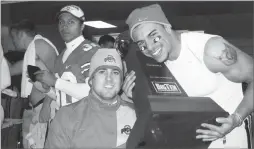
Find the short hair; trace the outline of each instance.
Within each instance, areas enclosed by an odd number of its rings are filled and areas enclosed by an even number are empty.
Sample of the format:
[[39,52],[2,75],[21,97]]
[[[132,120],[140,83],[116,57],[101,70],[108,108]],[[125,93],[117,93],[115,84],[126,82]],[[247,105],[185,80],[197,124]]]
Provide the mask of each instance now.
[[101,36],[98,43],[99,45],[106,44],[108,42],[112,42],[114,45],[115,41],[114,37],[113,37],[109,35],[104,35],[102,36]]
[[29,20],[25,19],[15,24],[11,25],[10,30],[9,29],[10,33],[12,30],[23,31],[29,35],[29,36],[34,37],[37,33],[37,31],[34,23]]

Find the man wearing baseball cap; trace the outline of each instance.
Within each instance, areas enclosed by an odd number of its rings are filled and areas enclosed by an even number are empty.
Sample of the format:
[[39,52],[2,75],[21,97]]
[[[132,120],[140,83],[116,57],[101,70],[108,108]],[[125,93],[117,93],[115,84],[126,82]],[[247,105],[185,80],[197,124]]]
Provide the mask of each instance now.
[[91,88],[89,95],[78,102],[64,107],[59,110],[56,116],[53,120],[49,129],[48,137],[46,141],[45,148],[116,148],[114,147],[124,148],[131,130],[136,120],[136,115],[130,103],[124,102],[118,94],[121,88],[123,81],[123,68],[121,58],[116,49],[104,49],[102,48],[97,51],[92,58],[91,61],[89,73],[89,79],[88,81]]
[[60,15],[64,13],[69,13],[80,20],[82,22],[86,21],[85,20],[84,12],[83,12],[81,8],[75,5],[69,5],[64,7],[59,11],[61,12],[57,13],[57,19],[59,19]]
[[[196,138],[205,141],[213,141],[208,148],[223,148],[227,147],[234,148],[247,148],[247,138],[246,131],[243,124],[243,120],[253,111],[253,59],[248,55],[237,48],[218,35],[213,35],[195,32],[189,32],[179,33],[173,30],[170,24],[161,8],[157,3],[152,5],[136,9],[131,13],[126,21],[129,27],[130,35],[134,42],[136,42],[139,48],[144,55],[152,58],[158,62],[163,62],[175,77],[189,96],[201,96],[210,97],[226,111],[230,113],[230,116],[226,118],[217,118],[216,121],[222,124],[221,127],[207,124],[202,124],[203,127],[208,128],[208,130],[197,130],[197,134]],[[129,73],[125,80],[125,84],[123,89],[127,95],[131,96],[132,92],[128,92],[134,87],[135,73]],[[245,94],[243,96],[241,85],[242,82],[247,82],[249,85]],[[188,77],[184,76],[188,73]]]
[[[92,56],[100,46],[88,40],[83,37],[82,33],[84,26],[85,17],[83,12],[80,7],[74,5],[70,5],[62,8],[57,15],[58,21],[58,26],[59,32],[62,38],[65,42],[66,47],[63,51],[57,58],[55,62],[55,74],[47,71],[39,71],[35,73],[37,80],[46,84],[52,88],[47,94],[56,94],[56,100],[51,103],[50,101],[51,106],[56,105],[57,110],[61,107],[74,103],[87,96],[89,92],[90,88],[87,82],[88,73],[90,62]],[[42,115],[46,115],[50,114],[49,110],[46,110]]]

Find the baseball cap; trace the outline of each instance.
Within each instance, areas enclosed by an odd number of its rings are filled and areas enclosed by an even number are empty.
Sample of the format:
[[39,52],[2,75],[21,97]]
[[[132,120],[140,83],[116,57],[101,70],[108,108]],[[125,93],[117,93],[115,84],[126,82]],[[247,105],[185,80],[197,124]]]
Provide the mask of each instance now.
[[85,20],[84,12],[83,12],[81,8],[75,5],[70,5],[63,7],[57,15],[56,18],[57,16],[57,20],[61,14],[65,12],[67,12],[71,14],[75,17],[79,19],[84,22]]
[[118,50],[111,48],[113,49],[105,48],[100,48],[102,49],[98,49],[96,53],[92,56],[90,63],[89,76],[89,81],[88,81],[89,83],[91,78],[92,80],[93,75],[99,70],[103,68],[114,68],[118,70],[119,70],[121,77],[122,81],[123,79],[123,66],[122,61],[120,55],[117,51]]
[[147,6],[133,10],[126,20],[126,24],[128,24],[130,32],[130,36],[132,40],[133,39],[132,34],[134,28],[139,25],[143,23],[151,22],[160,24],[171,27],[171,25],[168,21],[160,5],[158,4],[153,4],[148,6]]

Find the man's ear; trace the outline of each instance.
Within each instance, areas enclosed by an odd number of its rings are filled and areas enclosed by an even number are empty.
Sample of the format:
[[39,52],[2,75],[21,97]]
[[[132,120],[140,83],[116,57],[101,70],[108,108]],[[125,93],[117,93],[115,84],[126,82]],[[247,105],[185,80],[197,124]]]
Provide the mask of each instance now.
[[167,32],[170,33],[172,32],[172,28],[170,26],[166,26],[166,24],[164,27]]
[[92,78],[90,79],[89,79],[88,83],[91,88],[92,85],[92,80],[94,78]]
[[82,33],[85,27],[85,25],[82,21],[81,26],[81,31]]

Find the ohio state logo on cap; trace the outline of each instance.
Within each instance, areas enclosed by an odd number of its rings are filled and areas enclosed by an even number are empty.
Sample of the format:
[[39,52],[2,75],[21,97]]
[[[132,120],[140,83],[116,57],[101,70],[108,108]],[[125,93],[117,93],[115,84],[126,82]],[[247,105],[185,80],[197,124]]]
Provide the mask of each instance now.
[[129,135],[131,131],[132,130],[130,125],[125,125],[124,128],[121,129],[121,134],[125,133],[125,134]]
[[104,62],[112,62],[116,63],[116,62],[115,58],[111,55],[108,55],[105,59],[104,57]]

